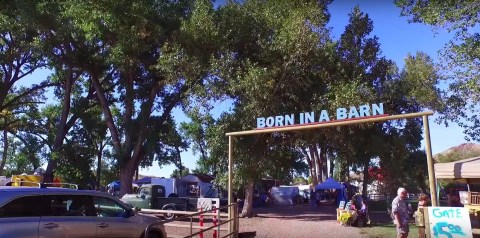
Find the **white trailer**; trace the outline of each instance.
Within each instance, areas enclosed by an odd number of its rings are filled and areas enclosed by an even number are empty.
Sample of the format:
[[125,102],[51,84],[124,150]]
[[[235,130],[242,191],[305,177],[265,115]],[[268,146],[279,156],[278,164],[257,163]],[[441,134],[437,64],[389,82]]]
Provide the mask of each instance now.
[[174,196],[185,197],[187,194],[186,187],[186,181],[182,180],[183,179],[171,178],[152,178],[151,180],[151,184],[156,185],[161,185],[165,187],[165,196],[169,197],[170,196]]

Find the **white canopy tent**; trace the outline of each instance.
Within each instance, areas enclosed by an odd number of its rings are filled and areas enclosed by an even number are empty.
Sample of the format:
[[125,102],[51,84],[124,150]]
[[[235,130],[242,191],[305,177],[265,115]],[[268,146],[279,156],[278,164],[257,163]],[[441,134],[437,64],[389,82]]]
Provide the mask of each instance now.
[[457,179],[466,180],[467,183],[475,183],[480,182],[480,157],[473,157],[475,158],[470,158],[452,162],[444,163],[437,163],[434,165],[435,173],[435,179]]

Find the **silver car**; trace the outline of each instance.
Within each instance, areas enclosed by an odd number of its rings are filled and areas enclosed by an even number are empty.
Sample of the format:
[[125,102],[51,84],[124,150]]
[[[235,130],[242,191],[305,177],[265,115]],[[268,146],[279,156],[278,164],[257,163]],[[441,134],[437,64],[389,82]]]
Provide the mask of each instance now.
[[[105,193],[93,191],[55,188],[14,187],[2,186],[0,190],[0,237],[11,238],[80,238],[105,237],[128,238],[142,238],[146,227],[150,224],[160,222],[159,218],[135,213],[129,206],[123,203],[118,199]],[[163,238],[167,237],[164,227],[160,225],[154,225],[149,234],[149,238]]]

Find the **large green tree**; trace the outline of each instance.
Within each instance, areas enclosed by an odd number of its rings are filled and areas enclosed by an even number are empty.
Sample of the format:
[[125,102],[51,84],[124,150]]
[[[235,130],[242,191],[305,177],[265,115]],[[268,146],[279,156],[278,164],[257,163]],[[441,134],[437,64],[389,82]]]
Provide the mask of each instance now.
[[[205,33],[211,33],[212,20],[209,13],[213,6],[207,1],[156,1],[146,0],[137,2],[125,1],[104,1],[99,5],[94,1],[85,1],[80,4],[68,1],[64,4],[68,6],[66,13],[73,19],[75,24],[83,33],[88,41],[95,42],[98,46],[89,58],[98,64],[84,66],[94,88],[112,139],[112,145],[119,163],[122,194],[131,192],[131,184],[134,170],[146,159],[162,160],[164,154],[155,149],[163,146],[162,136],[173,123],[171,116],[172,109],[180,104],[199,86],[205,83],[206,71],[210,57],[213,38]],[[120,119],[116,120],[112,115],[110,102],[121,105]],[[106,85],[114,85],[115,93],[107,90]]]
[[[307,92],[307,87],[311,85],[310,81],[314,80],[313,74],[319,71],[314,68],[319,66],[318,61],[325,60],[328,51],[321,51],[329,40],[325,25],[328,20],[327,7],[328,2],[306,1],[246,1],[240,4],[231,2],[220,8],[220,32],[226,32],[222,36],[221,47],[224,57],[214,63],[220,80],[219,85],[233,101],[233,111],[222,115],[216,125],[218,132],[224,132],[252,129],[255,117],[283,114],[304,109],[294,107],[300,105],[298,96],[306,97],[312,94]],[[298,158],[292,147],[281,146],[288,140],[283,134],[250,136],[235,138],[235,180],[245,187],[245,202],[241,216],[252,216],[252,206],[253,185],[264,176],[282,171],[285,177],[289,173],[294,161]],[[225,151],[221,161],[227,161]],[[212,154],[219,155],[216,149],[212,149]],[[215,143],[210,145],[218,145],[225,149],[222,145]],[[276,165],[279,170],[273,171]]]
[[6,163],[6,156],[9,149],[8,134],[14,134],[25,125],[25,121],[20,118],[36,104],[43,102],[42,94],[44,88],[50,86],[46,80],[40,80],[41,83],[37,84],[26,83],[26,77],[36,70],[45,66],[44,58],[40,51],[38,42],[41,37],[36,30],[35,26],[29,20],[28,15],[23,14],[18,8],[16,1],[8,1],[3,3],[0,12],[0,127],[3,133],[3,154],[0,163],[0,175]]
[[446,30],[452,34],[452,38],[440,52],[439,64],[443,78],[445,79],[449,86],[444,99],[446,104],[442,118],[447,123],[450,121],[456,122],[465,129],[464,131],[468,138],[478,141],[480,140],[480,120],[478,120],[479,106],[479,89],[480,69],[479,65],[480,55],[480,35],[478,28],[480,21],[480,17],[478,13],[480,10],[480,5],[474,0],[462,1],[449,0],[443,1],[405,0],[395,0],[396,5],[402,9],[402,15],[409,17],[409,22],[416,23],[423,23],[431,26],[436,30]]

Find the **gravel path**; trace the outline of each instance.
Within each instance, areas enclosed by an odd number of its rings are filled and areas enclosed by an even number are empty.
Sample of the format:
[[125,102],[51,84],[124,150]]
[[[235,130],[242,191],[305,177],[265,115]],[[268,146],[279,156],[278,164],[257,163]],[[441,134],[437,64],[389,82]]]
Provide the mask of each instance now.
[[[240,229],[241,237],[271,238],[284,237],[305,237],[309,238],[316,237],[330,237],[349,238],[366,237],[360,233],[360,228],[340,225],[336,220],[336,209],[332,206],[323,206],[319,208],[312,208],[307,205],[291,206],[287,205],[279,206],[259,208],[253,208],[257,216],[250,218],[240,218]],[[166,227],[168,235],[187,235],[189,229],[185,229],[170,227]],[[204,237],[208,238],[212,237],[211,231],[207,231]],[[220,236],[224,236],[226,232],[222,231]],[[206,225],[211,223],[206,221]]]
[[363,237],[359,228],[340,225],[336,220],[336,208],[329,206],[323,206],[319,208],[312,208],[306,205],[291,207],[293,206],[278,206],[263,208],[255,208],[256,217],[250,218],[240,218],[240,232],[256,232],[256,237],[260,238],[275,237],[340,237],[350,238]]

